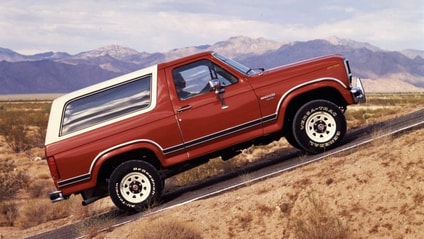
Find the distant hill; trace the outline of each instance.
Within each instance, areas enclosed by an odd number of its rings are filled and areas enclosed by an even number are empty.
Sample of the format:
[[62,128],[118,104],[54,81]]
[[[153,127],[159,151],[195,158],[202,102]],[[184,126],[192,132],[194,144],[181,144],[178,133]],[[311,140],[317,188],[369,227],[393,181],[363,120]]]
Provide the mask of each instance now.
[[63,93],[75,90],[119,75],[115,72],[111,72],[103,69],[98,66],[82,64],[80,65],[73,65],[47,60],[41,60],[37,61],[9,62],[4,61],[0,62],[0,94],[11,94],[56,93]]
[[238,36],[210,45],[194,46],[176,49],[162,53],[155,53],[139,52],[130,48],[115,45],[107,46],[73,55],[62,52],[49,52],[32,55],[23,55],[6,48],[0,48],[0,94],[47,93],[66,93],[126,73],[158,63],[174,59],[194,53],[207,50],[213,50],[233,58],[248,66],[254,68],[259,67],[270,68],[326,54],[342,54],[350,60],[352,70],[355,76],[364,78],[366,91],[424,91],[424,51],[416,50],[406,50],[401,52],[385,51],[369,44],[335,37],[301,42],[278,42],[262,38],[254,39],[242,36]]

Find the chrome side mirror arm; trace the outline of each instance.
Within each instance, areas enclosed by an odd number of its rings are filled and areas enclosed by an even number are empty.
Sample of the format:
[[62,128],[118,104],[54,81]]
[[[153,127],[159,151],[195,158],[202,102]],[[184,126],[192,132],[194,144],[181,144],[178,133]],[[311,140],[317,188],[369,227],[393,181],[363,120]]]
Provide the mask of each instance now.
[[223,96],[224,91],[225,93],[225,88],[221,86],[219,79],[213,79],[209,81],[209,84],[212,90],[214,90],[217,97],[221,104],[221,108],[224,109],[228,108],[229,106],[225,104]]

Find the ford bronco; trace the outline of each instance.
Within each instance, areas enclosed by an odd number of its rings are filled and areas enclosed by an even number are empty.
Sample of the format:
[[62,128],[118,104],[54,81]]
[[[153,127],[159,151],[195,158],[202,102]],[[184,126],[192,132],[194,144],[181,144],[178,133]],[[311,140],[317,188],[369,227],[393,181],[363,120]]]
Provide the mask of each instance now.
[[346,131],[346,121],[344,115],[347,105],[365,102],[365,95],[360,78],[353,82],[348,60],[338,55],[325,56],[267,70],[250,68],[215,52],[203,52],[143,69],[63,95],[52,102],[45,144],[45,152],[49,168],[57,190],[49,194],[53,203],[68,198],[73,194],[82,194],[83,206],[108,195],[116,206],[124,211],[135,212],[147,207],[161,196],[165,179],[216,157],[226,160],[236,155],[243,149],[252,145],[267,144],[284,136],[292,146],[311,153],[317,153],[332,149],[341,143]]

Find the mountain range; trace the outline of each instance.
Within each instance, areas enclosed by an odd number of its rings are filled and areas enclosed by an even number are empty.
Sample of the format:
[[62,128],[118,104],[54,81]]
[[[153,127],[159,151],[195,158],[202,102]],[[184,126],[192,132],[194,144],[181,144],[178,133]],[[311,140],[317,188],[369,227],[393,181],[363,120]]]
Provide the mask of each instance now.
[[31,55],[23,55],[6,48],[0,48],[0,94],[60,93],[65,93],[139,69],[155,64],[202,51],[213,50],[230,57],[252,68],[269,68],[291,63],[313,57],[329,54],[341,54],[349,59],[354,76],[362,78],[367,91],[388,92],[424,91],[424,51],[420,50],[390,51],[383,50],[368,43],[334,37],[307,41],[281,42],[260,38],[255,39],[243,36],[237,36],[209,45],[194,46],[175,49],[160,53],[139,52],[131,48],[115,45],[107,46],[73,55],[63,52],[48,52]]

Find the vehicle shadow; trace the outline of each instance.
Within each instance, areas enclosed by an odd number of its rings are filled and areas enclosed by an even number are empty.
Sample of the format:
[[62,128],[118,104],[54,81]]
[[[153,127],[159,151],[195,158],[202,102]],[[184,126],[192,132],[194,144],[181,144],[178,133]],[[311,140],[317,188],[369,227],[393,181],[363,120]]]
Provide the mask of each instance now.
[[[222,174],[216,175],[194,183],[182,186],[170,186],[166,188],[161,198],[160,204],[165,204],[178,199],[181,196],[187,193],[210,187],[211,186],[216,184],[225,182],[235,178],[239,178],[242,176],[253,172],[282,162],[283,161],[295,158],[305,154],[301,151],[290,147],[291,148],[285,148],[272,152],[279,155],[285,154],[283,156],[278,158],[260,159],[254,162],[252,162],[244,166]],[[232,184],[229,181],[228,184]]]

